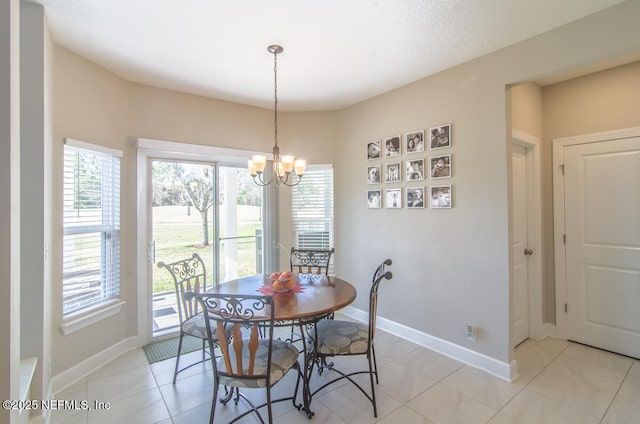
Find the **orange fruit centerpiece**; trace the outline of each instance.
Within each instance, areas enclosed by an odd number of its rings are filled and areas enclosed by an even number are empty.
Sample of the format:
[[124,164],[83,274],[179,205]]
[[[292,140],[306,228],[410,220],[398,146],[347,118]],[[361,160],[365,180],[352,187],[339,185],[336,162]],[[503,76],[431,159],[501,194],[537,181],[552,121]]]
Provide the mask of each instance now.
[[295,284],[295,278],[294,274],[289,271],[285,271],[283,272],[282,272],[279,279],[283,282],[284,286],[288,289],[292,289]]
[[287,289],[291,289],[295,286],[296,282],[295,278],[290,278],[292,279],[287,280],[285,284],[285,285]]
[[285,271],[283,272],[275,272],[269,275],[268,279],[269,283],[273,290],[277,292],[281,292],[291,290],[295,286],[296,282],[296,275],[289,271]]
[[286,289],[285,285],[279,280],[274,280],[272,284],[273,289],[276,291],[282,291]]

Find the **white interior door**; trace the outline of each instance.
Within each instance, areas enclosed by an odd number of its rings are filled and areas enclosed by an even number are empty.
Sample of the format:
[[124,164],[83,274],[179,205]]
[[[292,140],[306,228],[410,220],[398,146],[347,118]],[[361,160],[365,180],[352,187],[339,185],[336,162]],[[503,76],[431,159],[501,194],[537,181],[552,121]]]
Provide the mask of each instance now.
[[528,271],[526,250],[528,249],[528,194],[527,190],[528,186],[526,148],[514,144],[512,152],[512,189],[513,233],[512,256],[513,298],[512,325],[514,346],[527,339],[529,335],[528,284]]
[[640,357],[640,137],[564,146],[563,152],[565,176],[564,180],[566,249],[566,321],[568,338],[583,343],[634,357]]

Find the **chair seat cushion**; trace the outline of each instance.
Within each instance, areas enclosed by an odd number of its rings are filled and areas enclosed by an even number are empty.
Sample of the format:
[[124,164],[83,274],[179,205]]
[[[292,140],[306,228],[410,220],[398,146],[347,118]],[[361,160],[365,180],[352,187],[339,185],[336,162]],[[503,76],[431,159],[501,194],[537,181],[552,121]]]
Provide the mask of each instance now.
[[336,355],[362,354],[367,352],[369,341],[369,335],[368,326],[364,324],[354,322],[337,320],[321,320],[316,325],[316,333],[318,353],[331,356]]
[[[204,318],[204,314],[201,312],[184,321],[182,325],[182,332],[189,335],[203,339],[207,340],[207,333],[206,326]],[[215,341],[218,338],[216,334],[217,332],[216,321],[210,320],[211,326],[212,337]]]
[[[272,358],[270,377],[272,385],[282,378],[296,363],[299,355],[297,347],[290,343],[280,340],[274,339],[272,347]],[[240,377],[219,376],[219,383],[226,386],[253,388],[262,388],[266,386],[266,378],[254,379],[247,379]],[[253,375],[265,375],[267,370],[268,350],[268,339],[261,339],[256,353]],[[242,357],[243,373],[248,374],[249,359],[248,340],[244,340],[244,347],[242,351]],[[226,372],[226,366],[223,356],[218,360],[217,367],[220,372]],[[230,345],[230,359],[235,371],[236,357],[232,347]]]

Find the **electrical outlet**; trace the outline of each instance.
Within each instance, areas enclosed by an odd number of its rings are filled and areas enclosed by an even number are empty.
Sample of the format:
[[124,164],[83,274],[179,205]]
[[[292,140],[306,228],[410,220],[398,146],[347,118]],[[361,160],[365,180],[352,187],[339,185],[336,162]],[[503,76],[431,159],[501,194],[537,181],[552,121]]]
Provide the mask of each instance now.
[[466,328],[466,336],[468,340],[475,342],[477,341],[477,332],[476,328],[472,325],[467,323]]

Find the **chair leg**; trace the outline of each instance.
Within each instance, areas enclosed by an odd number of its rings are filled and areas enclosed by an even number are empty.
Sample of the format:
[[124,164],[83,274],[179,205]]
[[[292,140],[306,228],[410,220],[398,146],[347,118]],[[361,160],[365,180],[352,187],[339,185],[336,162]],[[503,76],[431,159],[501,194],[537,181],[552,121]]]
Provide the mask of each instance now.
[[226,385],[225,388],[225,396],[219,400],[221,404],[226,405],[231,399],[236,388],[232,387],[230,392],[227,387]]
[[379,384],[378,374],[376,357],[375,354],[375,348],[373,342],[371,345],[371,353],[373,357],[374,372],[376,377],[376,384]]
[[202,359],[204,362],[205,358],[205,348],[206,340],[204,339],[202,339]]
[[[372,363],[371,352],[368,356],[369,368],[370,379],[371,393],[372,405],[373,403],[374,417],[378,418],[377,417],[377,409],[376,398],[374,382],[373,375],[373,368]],[[376,381],[377,379],[377,372],[376,374]]]
[[272,407],[271,396],[271,392],[270,388],[269,383],[267,383],[266,394],[268,417],[268,423],[271,424],[273,423]]
[[217,382],[214,382],[213,395],[212,403],[211,407],[210,418],[209,423],[212,424],[214,423],[214,419],[216,406],[218,390],[218,386]]
[[236,396],[234,400],[234,404],[237,405],[238,405],[240,399],[240,395],[239,388],[235,386]]
[[181,330],[177,355],[176,357],[176,361],[173,379],[173,383],[175,386],[177,377],[179,366],[179,362],[181,354],[183,339],[184,334],[183,334]]
[[303,405],[301,404],[296,404],[298,390],[301,378],[302,378],[302,372],[300,369],[299,363],[298,365],[297,362],[295,367],[298,373],[292,401],[294,407],[299,410],[301,409]]

